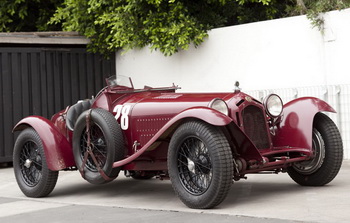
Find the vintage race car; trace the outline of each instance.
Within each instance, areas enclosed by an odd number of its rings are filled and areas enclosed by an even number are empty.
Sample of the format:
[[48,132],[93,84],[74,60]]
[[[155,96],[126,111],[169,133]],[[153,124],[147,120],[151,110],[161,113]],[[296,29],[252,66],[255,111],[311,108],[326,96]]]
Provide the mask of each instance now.
[[300,98],[283,105],[279,95],[271,94],[261,102],[240,91],[238,81],[233,92],[223,93],[176,93],[177,87],[153,88],[146,86],[142,89],[134,89],[130,78],[117,77],[107,78],[107,86],[98,93],[95,98],[81,101],[54,115],[51,120],[38,116],[31,116],[23,119],[14,127],[14,131],[21,131],[15,142],[13,160],[16,179],[21,190],[27,197],[41,197],[49,195],[55,187],[59,170],[79,170],[83,178],[93,184],[101,184],[109,182],[116,178],[122,169],[127,177],[138,179],[148,179],[155,177],[162,179],[170,178],[174,191],[185,205],[191,208],[212,208],[221,203],[227,195],[233,182],[245,178],[247,174],[267,172],[275,173],[287,172],[296,183],[305,186],[321,186],[329,183],[335,178],[341,166],[343,158],[342,140],[336,125],[324,112],[335,112],[333,108],[322,100],[311,97]]

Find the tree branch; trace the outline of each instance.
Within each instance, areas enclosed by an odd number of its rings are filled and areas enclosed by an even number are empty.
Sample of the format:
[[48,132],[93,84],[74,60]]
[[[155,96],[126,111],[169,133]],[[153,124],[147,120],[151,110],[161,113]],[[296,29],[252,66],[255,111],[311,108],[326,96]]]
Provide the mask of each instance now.
[[301,15],[305,14],[307,10],[307,9],[303,0],[296,0],[297,6],[299,8],[300,14]]

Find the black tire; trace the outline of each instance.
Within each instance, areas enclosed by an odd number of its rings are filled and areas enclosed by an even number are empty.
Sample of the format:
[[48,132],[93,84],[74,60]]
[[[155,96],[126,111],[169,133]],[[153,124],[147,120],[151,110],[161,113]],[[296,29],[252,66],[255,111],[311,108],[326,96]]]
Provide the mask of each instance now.
[[339,171],[342,164],[343,156],[343,148],[341,136],[338,129],[332,120],[324,114],[319,113],[314,117],[313,131],[312,135],[313,139],[313,149],[315,153],[315,157],[313,159],[293,164],[293,166],[288,168],[288,174],[295,182],[303,186],[322,186],[327,184],[335,178]]
[[171,139],[168,154],[168,170],[174,191],[184,204],[191,208],[203,209],[212,208],[220,204],[226,197],[229,191],[233,181],[233,162],[231,149],[226,138],[220,129],[200,121],[191,121],[183,124],[177,129]]
[[87,113],[90,112],[90,132],[92,151],[98,162],[101,168],[109,179],[105,179],[100,173],[90,154],[83,168],[83,177],[89,182],[93,184],[101,184],[109,182],[116,178],[120,172],[120,168],[112,168],[113,163],[124,158],[124,141],[122,131],[118,123],[112,114],[105,110],[98,108],[99,109],[94,109],[83,112],[78,118],[73,133],[73,152],[76,164],[79,169],[82,167],[84,156],[87,150],[86,116]]
[[32,128],[27,128],[20,133],[14,145],[13,160],[14,171],[16,180],[22,192],[27,196],[36,198],[40,197],[44,197],[50,194],[53,190],[56,184],[58,176],[58,171],[52,171],[48,168],[44,151],[43,145],[41,139],[36,131]]
[[131,177],[136,180],[148,180],[154,177],[155,175],[156,174],[152,172],[142,171],[133,171]]

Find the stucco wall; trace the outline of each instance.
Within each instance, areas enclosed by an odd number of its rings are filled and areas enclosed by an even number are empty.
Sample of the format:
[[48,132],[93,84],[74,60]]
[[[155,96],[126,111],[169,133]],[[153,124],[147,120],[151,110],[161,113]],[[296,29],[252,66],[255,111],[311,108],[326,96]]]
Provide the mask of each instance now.
[[254,90],[274,88],[284,88],[320,85],[350,83],[350,65],[349,61],[350,43],[350,9],[331,12],[326,15],[326,23],[325,36],[320,33],[316,28],[312,29],[310,22],[305,16],[301,16],[215,29],[209,32],[209,39],[196,49],[192,47],[187,51],[183,51],[170,57],[164,57],[161,53],[147,49],[129,51],[123,54],[117,52],[117,73],[121,75],[132,76],[136,86],[141,87],[145,84],[153,86],[166,86],[174,82],[182,87],[182,91],[229,91],[233,89],[233,85],[236,80],[240,81],[243,90]]

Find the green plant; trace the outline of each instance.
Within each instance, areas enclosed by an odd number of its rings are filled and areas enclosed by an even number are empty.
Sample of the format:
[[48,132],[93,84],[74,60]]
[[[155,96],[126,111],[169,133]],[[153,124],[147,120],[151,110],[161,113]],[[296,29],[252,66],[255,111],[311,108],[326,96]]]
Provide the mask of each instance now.
[[57,7],[62,4],[63,0],[0,0],[0,32],[38,31],[57,30],[61,30],[60,24],[52,25],[54,24],[49,25],[47,22],[54,13]]
[[[140,48],[148,46],[153,50],[158,50],[168,57],[182,49],[188,49],[191,44],[196,47],[208,37],[207,31],[212,28],[223,26],[231,22],[227,20],[238,13],[236,11],[246,4],[252,4],[267,5],[274,0],[203,0],[199,1],[183,0],[87,0],[65,0],[63,6],[58,8],[54,16],[51,20],[50,24],[62,24],[65,31],[77,31],[91,39],[90,49],[95,52],[100,52],[107,54],[121,48],[125,50]],[[230,23],[239,23],[237,19]],[[228,7],[232,10],[229,11],[224,7]]]
[[322,32],[323,32],[324,28],[324,21],[323,14],[329,11],[336,10],[341,10],[350,7],[350,0],[316,0],[318,1],[310,0],[297,0],[304,3],[305,11],[307,18],[311,20],[311,24]]

